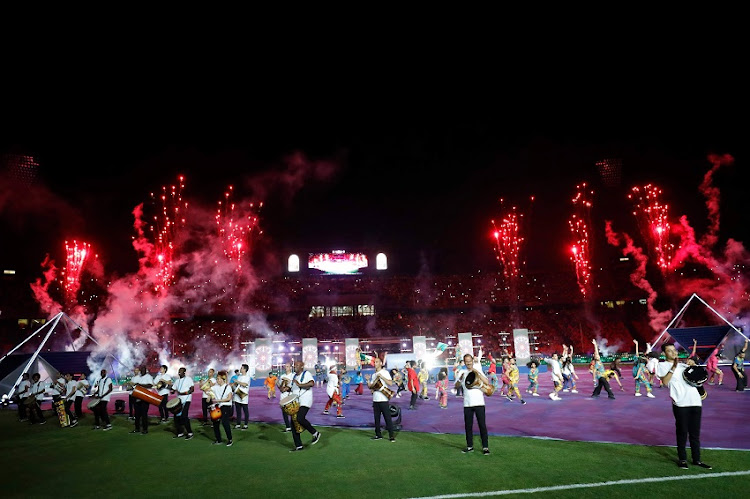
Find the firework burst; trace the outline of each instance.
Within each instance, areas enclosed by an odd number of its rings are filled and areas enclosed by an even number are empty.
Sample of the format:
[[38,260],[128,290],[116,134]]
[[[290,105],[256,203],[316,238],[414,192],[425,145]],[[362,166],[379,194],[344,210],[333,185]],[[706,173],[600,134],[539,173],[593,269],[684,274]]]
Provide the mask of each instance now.
[[87,259],[92,255],[90,243],[80,242],[74,240],[71,245],[68,241],[65,241],[66,257],[66,264],[62,272],[63,291],[66,304],[72,304],[76,302],[77,294],[81,284],[81,274]]
[[227,258],[236,265],[236,272],[241,273],[243,258],[250,246],[250,239],[254,231],[260,233],[258,226],[259,220],[258,213],[262,206],[262,202],[257,205],[250,203],[239,205],[232,200],[233,187],[229,185],[224,201],[220,201],[216,216],[218,234],[223,243],[224,253]]
[[520,260],[520,254],[521,246],[524,240],[521,236],[520,225],[520,219],[524,216],[517,212],[515,205],[511,210],[502,215],[499,225],[493,219],[491,222],[493,229],[492,235],[494,242],[494,249],[496,256],[502,267],[505,278],[510,279],[517,278],[520,274],[521,261]]
[[577,191],[575,196],[572,200],[574,207],[574,212],[569,221],[569,226],[573,239],[572,244],[570,249],[571,253],[570,259],[574,264],[578,286],[584,298],[590,293],[591,267],[591,257],[589,231],[590,212],[592,205],[593,190],[588,190],[586,182],[576,186]]
[[175,242],[180,230],[185,224],[185,216],[187,209],[187,203],[182,202],[182,191],[184,187],[184,176],[179,176],[179,185],[173,185],[168,188],[163,185],[161,195],[157,197],[154,193],[150,194],[155,206],[160,206],[160,210],[153,217],[153,223],[150,228],[153,236],[154,246],[153,260],[151,263],[157,270],[155,289],[158,292],[171,286],[175,281],[175,270],[174,259],[176,247]]
[[634,204],[634,214],[638,220],[640,228],[646,240],[652,249],[654,258],[662,273],[673,267],[673,258],[677,249],[675,244],[670,241],[672,230],[669,220],[669,206],[661,201],[662,190],[652,184],[648,184],[642,187],[633,187],[628,197]]

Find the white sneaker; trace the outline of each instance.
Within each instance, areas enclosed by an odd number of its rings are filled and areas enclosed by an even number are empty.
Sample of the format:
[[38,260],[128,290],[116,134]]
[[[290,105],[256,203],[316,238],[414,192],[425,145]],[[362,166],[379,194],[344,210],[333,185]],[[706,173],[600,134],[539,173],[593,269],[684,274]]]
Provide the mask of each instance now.
[[554,400],[556,396],[554,392],[552,392],[549,394],[549,398],[553,400]]
[[535,392],[531,395],[534,396],[539,396],[539,394]]
[[647,395],[647,397],[651,398],[655,398],[655,396],[650,392],[648,392]]
[[579,392],[575,389],[571,390],[571,393],[577,393]]
[[638,397],[642,396],[642,394],[640,393],[635,393],[635,396]]
[[569,389],[565,389],[562,391],[566,392],[569,392]]
[[555,401],[559,401],[563,399],[562,398],[556,395],[554,399]]

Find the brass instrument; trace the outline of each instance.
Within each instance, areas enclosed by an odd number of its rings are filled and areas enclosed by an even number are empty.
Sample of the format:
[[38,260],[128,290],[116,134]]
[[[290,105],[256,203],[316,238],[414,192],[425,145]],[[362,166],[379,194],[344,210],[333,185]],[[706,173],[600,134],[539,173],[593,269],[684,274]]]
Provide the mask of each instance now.
[[245,387],[240,387],[238,386],[235,392],[235,394],[242,398],[244,398],[247,394],[247,392],[243,391],[243,388]]
[[208,379],[206,379],[200,387],[200,390],[205,392],[210,391],[212,385],[211,382],[210,378]]

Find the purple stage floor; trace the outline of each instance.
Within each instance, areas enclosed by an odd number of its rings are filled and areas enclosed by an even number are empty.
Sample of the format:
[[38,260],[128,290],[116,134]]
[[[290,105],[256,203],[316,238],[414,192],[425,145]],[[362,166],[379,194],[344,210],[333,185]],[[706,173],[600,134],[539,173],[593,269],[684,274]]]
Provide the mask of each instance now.
[[[528,384],[523,378],[520,386],[527,404],[523,405],[517,400],[509,401],[497,394],[486,398],[487,427],[491,435],[536,437],[578,441],[613,442],[648,445],[674,445],[674,422],[668,388],[654,388],[655,399],[644,396],[634,397],[634,381],[624,369],[623,391],[614,383],[613,389],[616,399],[611,401],[604,392],[597,400],[590,397],[593,387],[590,374],[585,370],[578,382],[578,394],[562,393],[560,402],[548,398],[552,385],[548,372],[540,375],[539,398],[524,392]],[[745,426],[750,420],[750,391],[736,392],[734,376],[725,368],[724,385],[705,385],[709,397],[704,400],[701,439],[702,448],[750,449],[750,434]],[[433,383],[429,388],[430,400],[417,400],[417,410],[408,410],[409,392],[402,392],[401,397],[392,399],[390,403],[401,407],[402,431],[463,434],[463,399],[449,393],[447,410],[439,408]],[[308,414],[308,420],[315,426],[331,426],[355,428],[374,428],[370,391],[365,387],[363,396],[351,392],[343,407],[344,419],[337,419],[335,407],[325,416],[322,411],[328,399],[324,388],[315,387],[313,407]],[[283,424],[278,391],[275,399],[268,399],[264,387],[250,387],[250,421]],[[195,393],[190,408],[191,418],[202,418],[200,393]],[[151,407],[149,414],[154,418],[157,413],[156,407]],[[123,398],[125,394],[116,394],[112,399]],[[113,411],[114,401],[108,407]]]

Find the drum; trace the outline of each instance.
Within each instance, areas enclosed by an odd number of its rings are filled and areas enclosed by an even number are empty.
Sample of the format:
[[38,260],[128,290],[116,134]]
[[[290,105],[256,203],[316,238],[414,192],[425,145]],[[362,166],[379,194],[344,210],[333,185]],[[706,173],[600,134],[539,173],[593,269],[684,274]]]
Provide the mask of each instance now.
[[703,400],[707,397],[707,393],[702,385],[708,380],[708,373],[704,366],[694,365],[692,366],[688,366],[683,372],[683,380],[689,385],[695,387]]
[[482,380],[477,376],[475,371],[472,371],[467,374],[464,384],[467,389],[480,389],[486,396],[490,396],[495,392],[495,387],[491,385],[484,384]]
[[34,405],[36,402],[36,397],[32,395],[32,396],[25,397],[22,401],[23,405],[30,406]]
[[390,400],[393,397],[394,393],[391,389],[389,389],[383,381],[379,376],[373,385],[372,392],[379,391],[384,395]]
[[182,412],[183,408],[183,404],[180,398],[178,397],[168,401],[166,405],[167,410],[176,416]]
[[215,405],[213,409],[211,409],[210,413],[210,417],[212,421],[217,421],[221,419],[222,415],[222,411],[220,406],[219,405]]
[[92,397],[90,401],[87,405],[87,408],[92,411],[93,411],[95,407],[101,400],[100,398]]
[[62,399],[54,402],[54,408],[58,417],[59,422],[61,427],[66,427],[70,425],[70,421],[68,416],[65,410],[65,404]]
[[132,395],[140,400],[147,402],[153,405],[159,406],[162,401],[162,397],[154,392],[153,392],[138,385],[134,387]]
[[293,394],[289,394],[281,398],[280,403],[282,409],[287,415],[291,415],[296,414],[299,410],[300,405],[298,396]]
[[300,408],[299,399],[298,395],[293,394],[289,394],[281,398],[280,402],[283,412],[290,416],[292,420],[295,432],[300,434],[304,430],[297,420],[297,414]]

